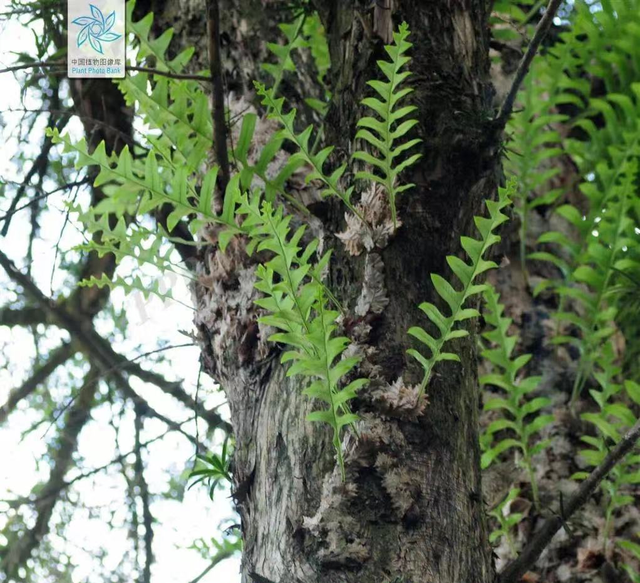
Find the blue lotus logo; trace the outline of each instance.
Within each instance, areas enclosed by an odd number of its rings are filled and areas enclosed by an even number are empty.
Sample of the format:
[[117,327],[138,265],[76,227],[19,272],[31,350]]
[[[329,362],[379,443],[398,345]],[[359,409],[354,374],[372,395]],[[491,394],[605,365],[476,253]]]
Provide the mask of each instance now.
[[100,9],[94,5],[90,4],[91,16],[84,16],[74,19],[72,23],[83,27],[77,35],[77,47],[80,47],[88,41],[91,47],[98,53],[103,54],[102,42],[112,42],[123,36],[109,31],[114,27],[116,15],[114,11],[105,18],[105,17]]

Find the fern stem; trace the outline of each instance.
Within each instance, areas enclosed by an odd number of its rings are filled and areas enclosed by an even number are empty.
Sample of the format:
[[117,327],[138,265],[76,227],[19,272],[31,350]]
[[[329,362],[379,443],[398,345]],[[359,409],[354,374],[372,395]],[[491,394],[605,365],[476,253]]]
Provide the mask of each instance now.
[[300,306],[298,297],[291,278],[290,267],[287,263],[286,248],[273,222],[271,211],[270,209],[263,214],[266,216],[269,227],[280,248],[280,255],[284,261],[287,281],[289,287],[290,293],[302,322],[302,324],[308,334],[310,331],[307,319]]
[[345,193],[340,191],[325,175],[322,168],[318,166],[310,150],[301,141],[296,134],[293,125],[288,121],[287,116],[283,115],[277,104],[272,90],[267,90],[262,86],[258,84],[259,93],[265,98],[266,105],[274,111],[278,119],[284,128],[287,138],[295,143],[305,160],[313,169],[319,178],[325,185],[330,194],[338,197],[353,214],[361,220],[366,227],[370,229],[370,227],[363,216],[349,200]]
[[[448,320],[446,332],[441,334],[436,341],[436,350],[429,361],[428,368],[425,369],[425,374],[421,383],[418,395],[418,402],[423,396],[427,386],[430,380],[432,371],[434,366],[437,361],[435,357],[440,353],[448,335],[452,330],[456,322],[454,317],[460,310],[466,301],[469,290],[472,286],[475,279],[480,261],[474,263],[472,274],[468,282],[463,288],[463,293],[458,297],[462,298],[457,302],[456,306]],[[483,239],[483,245],[479,256],[481,261],[484,252],[490,247],[489,238]]]
[[525,448],[523,454],[523,459],[529,478],[532,492],[532,496],[535,510],[539,513],[541,509],[540,502],[538,485],[529,450],[527,443],[524,444]]
[[[387,100],[386,120],[385,143],[385,149],[386,183],[387,193],[388,193],[394,231],[397,230],[397,211],[395,203],[395,195],[392,172],[392,151],[393,141],[391,135],[391,128],[392,98]],[[393,76],[390,80],[391,87],[393,88],[397,74],[397,67],[394,66]]]
[[528,206],[526,200],[522,199],[521,203],[522,205],[520,231],[520,240],[519,244],[520,252],[520,260],[523,276],[525,281],[525,285],[528,285],[529,280],[528,271],[526,264],[526,243],[527,221]]
[[338,420],[336,413],[338,411],[333,398],[334,392],[334,388],[331,382],[331,364],[329,361],[329,348],[327,342],[328,336],[325,323],[324,312],[324,302],[321,297],[319,303],[319,314],[323,337],[323,341],[324,347],[323,356],[326,378],[327,388],[331,398],[331,409],[334,425],[334,431],[333,442],[337,457],[338,462],[340,469],[342,481],[344,482],[346,476],[339,429]]
[[306,20],[306,13],[303,13],[298,19],[296,23],[296,27],[294,31],[293,39],[287,43],[286,47],[287,49],[287,53],[286,58],[281,60],[281,66],[278,67],[278,74],[274,78],[274,82],[272,86],[274,97],[277,93],[281,82],[284,76],[284,66],[293,51],[293,45],[300,35]]

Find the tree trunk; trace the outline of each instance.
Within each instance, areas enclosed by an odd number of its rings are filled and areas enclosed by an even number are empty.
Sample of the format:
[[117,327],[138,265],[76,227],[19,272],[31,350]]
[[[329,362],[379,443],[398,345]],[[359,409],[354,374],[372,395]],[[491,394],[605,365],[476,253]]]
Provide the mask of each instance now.
[[[483,0],[435,1],[398,0],[390,7],[361,8],[359,1],[317,3],[330,41],[333,98],[326,126],[327,143],[337,145],[337,157],[350,155],[362,98],[369,93],[365,82],[378,76],[375,60],[384,57],[381,39],[405,19],[412,30],[413,102],[419,106],[419,131],[425,156],[406,179],[418,186],[402,195],[398,205],[402,225],[386,247],[353,257],[334,235],[344,229],[343,208],[333,200],[313,207],[323,224],[326,245],[335,248],[328,283],[348,311],[344,328],[364,357],[361,374],[372,379],[355,404],[361,419],[359,435],[344,438],[347,478],[343,484],[336,467],[328,429],[304,419],[315,405],[301,395],[301,382],[285,376],[277,346],[267,343],[253,300],[258,296],[252,286],[255,260],[247,258],[242,241],[235,241],[224,254],[212,247],[206,249],[199,269],[214,281],[214,291],[198,286],[198,324],[203,336],[203,360],[207,371],[223,386],[229,401],[236,440],[235,497],[241,517],[245,547],[242,564],[243,583],[397,582],[488,583],[494,577],[482,506],[477,429],[479,399],[474,337],[453,342],[462,363],[440,363],[428,390],[428,404],[420,415],[403,412],[394,396],[420,381],[421,373],[405,354],[412,342],[405,332],[411,325],[427,325],[417,306],[421,301],[435,301],[429,273],[447,273],[445,256],[459,251],[459,235],[473,231],[472,216],[480,211],[482,200],[494,196],[500,172],[498,141],[490,128],[492,90],[489,78],[487,4]],[[383,310],[354,310],[371,272],[382,272],[387,303]]]

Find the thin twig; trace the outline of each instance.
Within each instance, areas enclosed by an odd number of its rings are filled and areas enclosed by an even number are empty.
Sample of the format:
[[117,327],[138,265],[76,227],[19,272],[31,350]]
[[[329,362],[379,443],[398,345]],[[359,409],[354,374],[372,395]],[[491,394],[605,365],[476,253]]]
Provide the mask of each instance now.
[[[59,491],[61,492],[69,488],[77,482],[91,477],[108,469],[113,465],[123,463],[130,456],[135,455],[136,451],[135,447],[125,453],[119,455],[103,465],[76,475],[72,478],[62,483]],[[12,508],[17,508],[23,505],[37,505],[46,500],[52,496],[57,496],[59,492],[55,492],[33,498],[25,497],[10,499],[0,499],[0,503],[5,504]],[[167,436],[174,429],[168,428],[166,430],[152,438],[142,443],[141,447],[145,448]],[[194,418],[190,418],[179,423],[182,425],[191,422]]]
[[[111,124],[93,117],[76,113],[70,110],[47,108],[7,108],[0,111],[0,113],[32,113],[36,114],[43,113],[55,113],[59,115],[67,115],[78,119],[87,124],[91,124],[97,127],[103,128],[108,131],[104,132],[115,135],[114,136],[123,140],[131,149],[135,148],[144,149],[141,143],[135,141],[131,135],[120,130]],[[140,134],[143,135],[141,131],[135,128],[132,128]]]
[[211,78],[209,76],[196,74],[183,74],[166,71],[140,66],[126,65],[126,71],[137,71],[175,79],[188,80],[194,80],[206,82],[211,82]]
[[[90,421],[92,409],[96,402],[97,383],[86,382],[77,401],[67,414],[65,424],[61,430],[58,441],[58,446],[54,450],[53,458],[48,480],[40,490],[45,501],[36,507],[37,516],[32,526],[24,531],[21,537],[8,546],[8,551],[3,558],[3,570],[8,580],[15,580],[20,568],[29,558],[42,539],[49,533],[51,526],[51,517],[64,481],[64,477],[72,466],[74,462],[73,458],[78,446],[79,435],[86,424]],[[89,371],[87,378],[91,377],[94,371]]]
[[63,343],[49,354],[49,357],[22,385],[11,390],[5,403],[0,408],[0,424],[1,426],[8,417],[20,402],[29,396],[42,384],[50,377],[57,368],[71,358],[79,348],[70,343]]
[[[30,199],[29,202],[11,211],[0,217],[0,223],[17,213],[29,207],[39,201],[47,198],[52,195],[65,190],[71,189],[75,187],[90,183],[91,179],[87,178],[79,181],[72,182],[48,192],[42,192],[42,194]],[[42,191],[41,187],[37,185],[29,185],[29,188],[33,188],[36,190]]]
[[[4,219],[4,224],[0,233],[3,237],[7,235],[9,229],[12,216],[26,190],[30,187],[31,179],[37,175],[41,178],[47,173],[49,165],[49,153],[53,146],[53,142],[51,137],[46,135],[43,140],[40,152],[32,164],[30,169],[26,174],[22,182],[16,191]],[[66,115],[57,120],[56,115],[52,113],[49,120],[47,127],[56,129],[61,132],[69,121],[71,116]]]
[[512,112],[517,94],[541,43],[547,34],[560,5],[563,0],[550,0],[549,4],[543,16],[537,26],[533,37],[528,46],[526,51],[519,64],[511,87],[501,106],[495,121],[500,129],[504,128]]
[[[166,71],[140,66],[126,65],[126,70],[142,72],[175,79],[190,80],[194,80],[206,82],[211,82],[211,77],[205,75],[191,74],[183,74]],[[56,61],[52,62],[46,61],[40,61],[38,62],[16,65],[11,66],[0,70],[0,74],[10,72],[28,69],[37,68],[67,67],[67,61]]]
[[517,558],[506,565],[499,575],[498,583],[516,583],[535,563],[554,536],[571,516],[582,507],[596,490],[600,483],[613,468],[632,450],[640,436],[640,420],[633,427],[616,445],[597,468],[582,483],[575,494],[562,506],[562,512],[557,512],[546,520]]
[[220,49],[219,8],[217,0],[207,0],[207,24],[209,57],[213,94],[212,92],[213,128],[214,140],[213,147],[217,164],[220,170],[218,185],[214,194],[214,207],[216,213],[220,213],[222,209],[222,203],[227,185],[230,179],[230,169],[227,145],[227,128],[225,116],[224,85]]

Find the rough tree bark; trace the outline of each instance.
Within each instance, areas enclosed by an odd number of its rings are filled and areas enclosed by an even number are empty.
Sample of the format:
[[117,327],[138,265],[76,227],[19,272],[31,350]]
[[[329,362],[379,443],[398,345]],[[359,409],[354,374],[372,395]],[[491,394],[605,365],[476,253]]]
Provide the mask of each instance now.
[[327,121],[327,142],[337,144],[339,155],[349,155],[366,81],[377,76],[375,60],[383,56],[381,36],[388,35],[390,23],[407,21],[413,33],[412,70],[425,156],[409,179],[418,187],[401,197],[399,210],[403,225],[385,248],[376,250],[382,260],[388,304],[380,315],[369,313],[360,319],[352,312],[363,286],[365,267],[373,255],[350,256],[334,235],[344,227],[343,210],[335,201],[314,206],[313,212],[321,218],[327,243],[336,249],[328,282],[350,312],[345,321],[347,329],[364,323],[365,334],[359,338],[372,381],[356,405],[363,420],[359,439],[346,438],[347,481],[340,484],[328,431],[304,420],[314,405],[301,395],[301,383],[285,377],[277,347],[267,345],[264,332],[256,324],[255,294],[250,285],[254,268],[239,240],[223,254],[211,246],[203,253],[200,270],[214,280],[213,290],[198,286],[198,322],[203,338],[203,358],[206,370],[223,386],[229,400],[237,445],[235,460],[235,497],[241,517],[245,545],[242,566],[243,582],[295,583],[423,581],[484,583],[492,580],[493,572],[482,509],[477,434],[478,392],[473,338],[455,344],[463,364],[443,364],[429,387],[429,403],[421,416],[393,416],[384,395],[402,375],[405,385],[419,382],[420,372],[405,355],[411,343],[405,331],[414,324],[425,325],[416,306],[422,301],[434,299],[428,274],[446,272],[445,255],[458,251],[460,235],[472,230],[472,215],[478,212],[482,201],[495,195],[500,168],[497,138],[490,125],[492,92],[489,76],[487,5],[483,0],[463,0],[459,2],[400,0],[386,10],[366,8],[351,0],[317,3],[328,34],[331,54],[333,99]]

